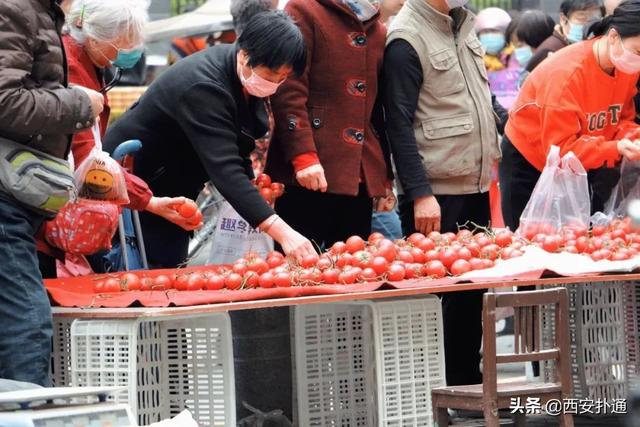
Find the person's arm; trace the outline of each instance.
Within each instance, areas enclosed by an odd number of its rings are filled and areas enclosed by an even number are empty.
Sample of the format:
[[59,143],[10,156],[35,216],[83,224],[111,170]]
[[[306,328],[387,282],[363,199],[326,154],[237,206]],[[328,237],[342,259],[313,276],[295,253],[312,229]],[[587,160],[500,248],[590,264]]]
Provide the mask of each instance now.
[[[0,129],[7,129],[13,134],[28,136],[39,134],[70,134],[79,130],[78,125],[84,128],[91,126],[94,117],[89,96],[80,88],[65,88],[61,85],[60,89],[26,88],[23,82],[32,71],[33,60],[29,34],[39,30],[28,23],[27,13],[16,6],[16,2],[1,1],[0,6],[0,34],[0,49],[2,53],[0,66]],[[52,67],[57,66],[62,67],[62,64],[51,64]]]
[[414,212],[415,228],[419,231],[425,233],[440,229],[440,208],[432,191],[422,159],[419,153],[414,133],[414,117],[423,80],[423,72],[417,53],[409,43],[403,40],[395,40],[388,45],[385,51],[384,66],[384,84],[383,93],[386,128],[386,135],[390,145],[402,189],[407,197],[414,201]]
[[495,94],[491,93],[493,110],[499,120],[496,124],[497,129],[500,134],[504,134],[504,129],[506,125],[508,118],[508,111],[500,103],[497,99]]
[[618,139],[629,138],[635,140],[640,138],[640,128],[636,122],[636,113],[635,98],[637,94],[636,88],[623,106],[615,138]]

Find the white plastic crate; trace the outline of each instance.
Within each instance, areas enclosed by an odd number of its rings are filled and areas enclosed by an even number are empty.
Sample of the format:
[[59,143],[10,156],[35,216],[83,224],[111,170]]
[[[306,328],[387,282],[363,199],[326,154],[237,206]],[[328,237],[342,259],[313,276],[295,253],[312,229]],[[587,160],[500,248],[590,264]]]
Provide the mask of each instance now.
[[[625,284],[618,282],[600,282],[566,286],[569,297],[569,329],[573,390],[573,397],[580,399],[604,399],[608,400],[626,398],[629,382],[627,343],[625,333],[629,323],[625,317]],[[543,342],[548,343],[553,341],[554,310],[548,307],[543,310],[540,322]],[[541,365],[541,374],[548,380],[555,376],[555,367],[550,362]]]
[[624,282],[624,293],[625,301],[624,305],[625,327],[625,331],[627,346],[627,359],[629,379],[629,384],[640,384],[640,282]]
[[[297,387],[298,391],[298,426],[395,426],[432,426],[431,389],[445,385],[445,377],[441,306],[438,297],[428,295],[427,298],[314,305],[296,307],[295,319]],[[339,362],[353,360],[352,364]]]
[[111,320],[76,320],[71,327],[72,353],[72,385],[77,386],[128,386],[127,390],[113,397],[115,401],[130,404],[141,425],[147,425],[176,415],[184,409],[189,409],[202,426],[235,426],[235,396],[231,328],[228,314],[222,313],[200,317],[147,320],[143,319]]
[[71,325],[75,318],[53,316],[53,327],[52,348],[50,370],[53,386],[58,387],[71,386],[71,340],[70,333]]

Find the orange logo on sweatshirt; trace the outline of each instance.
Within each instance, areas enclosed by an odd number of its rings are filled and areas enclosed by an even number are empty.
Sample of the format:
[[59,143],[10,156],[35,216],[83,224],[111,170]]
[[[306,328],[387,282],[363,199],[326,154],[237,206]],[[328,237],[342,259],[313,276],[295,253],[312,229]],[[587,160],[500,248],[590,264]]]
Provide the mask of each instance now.
[[622,110],[622,105],[618,104],[609,106],[607,111],[601,111],[597,113],[591,113],[587,114],[588,128],[590,132],[600,131],[610,125],[614,126],[618,124],[620,119],[620,114]]

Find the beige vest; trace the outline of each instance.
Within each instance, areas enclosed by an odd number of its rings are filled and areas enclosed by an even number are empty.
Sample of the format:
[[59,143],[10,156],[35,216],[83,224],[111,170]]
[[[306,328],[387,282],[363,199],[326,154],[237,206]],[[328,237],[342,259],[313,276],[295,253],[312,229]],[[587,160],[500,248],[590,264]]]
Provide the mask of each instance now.
[[474,14],[464,9],[455,9],[452,13],[459,15],[460,28],[455,35],[453,30],[454,20],[432,8],[425,0],[408,0],[389,28],[387,44],[396,39],[402,39],[408,42],[418,54],[423,69],[423,81],[414,120],[414,132],[420,154],[434,194],[469,194],[488,191],[491,179],[493,165],[501,156],[487,75],[483,60],[483,49],[473,29]]

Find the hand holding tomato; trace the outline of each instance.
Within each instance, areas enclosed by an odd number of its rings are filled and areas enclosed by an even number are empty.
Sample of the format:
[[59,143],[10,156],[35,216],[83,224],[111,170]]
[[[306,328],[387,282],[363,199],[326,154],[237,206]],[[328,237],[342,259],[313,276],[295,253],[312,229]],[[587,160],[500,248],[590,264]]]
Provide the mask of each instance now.
[[267,233],[276,241],[281,245],[285,255],[293,257],[300,262],[307,256],[312,255],[318,255],[310,241],[293,229],[278,216],[274,221],[273,216],[263,222],[259,227],[261,229],[268,227]]
[[146,209],[147,211],[159,216],[175,224],[188,231],[199,229],[202,225],[202,215],[196,208],[196,212],[190,218],[185,218],[180,211],[185,214],[191,211],[191,207],[196,204],[189,199],[182,197],[173,198],[165,197],[152,197]]
[[323,168],[320,164],[316,164],[301,170],[296,173],[296,180],[304,187],[310,190],[317,191],[326,192],[328,187]]
[[434,195],[425,197],[417,198],[414,202],[414,214],[416,230],[426,235],[431,232],[440,230],[441,214],[440,207]]

